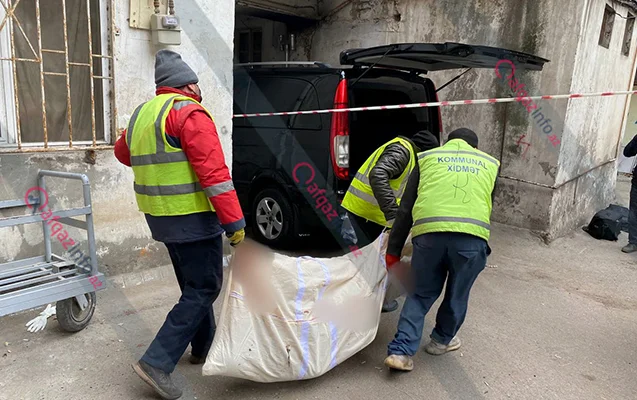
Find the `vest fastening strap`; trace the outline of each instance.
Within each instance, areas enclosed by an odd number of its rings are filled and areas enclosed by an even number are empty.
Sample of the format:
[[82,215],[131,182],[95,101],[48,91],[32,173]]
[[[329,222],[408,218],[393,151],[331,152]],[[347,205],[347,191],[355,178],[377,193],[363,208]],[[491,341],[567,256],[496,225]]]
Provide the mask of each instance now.
[[477,225],[486,229],[490,231],[490,224],[486,223],[482,221],[470,218],[452,217],[429,217],[427,218],[423,218],[415,221],[414,226],[415,226],[427,223],[440,222],[454,222],[467,223]]
[[469,155],[482,158],[492,163],[498,167],[498,163],[494,159],[484,155],[475,152],[467,151],[455,151],[435,150],[432,150],[419,154],[418,159],[421,159],[427,156],[432,155],[441,154],[458,155],[462,154]]
[[199,192],[203,191],[199,183],[180,184],[176,185],[156,186],[152,186],[140,185],[136,183],[134,185],[134,189],[137,194],[151,196],[160,196],[175,195],[190,194]]
[[231,180],[224,182],[210,186],[205,188],[204,191],[208,197],[214,197],[233,190],[235,189],[232,181]]

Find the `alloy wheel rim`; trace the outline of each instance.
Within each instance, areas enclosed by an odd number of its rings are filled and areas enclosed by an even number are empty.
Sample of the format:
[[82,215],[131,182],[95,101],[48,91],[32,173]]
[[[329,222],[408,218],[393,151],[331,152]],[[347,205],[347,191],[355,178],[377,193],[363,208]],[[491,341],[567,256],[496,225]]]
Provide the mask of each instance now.
[[268,240],[273,240],[279,237],[282,232],[283,226],[283,214],[280,205],[273,199],[269,197],[265,197],[257,204],[256,215],[256,220],[257,226],[261,234]]

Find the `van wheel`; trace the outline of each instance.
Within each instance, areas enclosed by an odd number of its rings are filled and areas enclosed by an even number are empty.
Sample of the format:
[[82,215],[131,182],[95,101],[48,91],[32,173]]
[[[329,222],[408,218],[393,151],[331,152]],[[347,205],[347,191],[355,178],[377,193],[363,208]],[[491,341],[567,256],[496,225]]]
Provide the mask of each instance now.
[[281,245],[290,241],[291,232],[293,231],[295,215],[289,202],[279,191],[272,189],[264,189],[256,195],[252,209],[252,223],[253,231],[257,239],[261,242],[268,245]]

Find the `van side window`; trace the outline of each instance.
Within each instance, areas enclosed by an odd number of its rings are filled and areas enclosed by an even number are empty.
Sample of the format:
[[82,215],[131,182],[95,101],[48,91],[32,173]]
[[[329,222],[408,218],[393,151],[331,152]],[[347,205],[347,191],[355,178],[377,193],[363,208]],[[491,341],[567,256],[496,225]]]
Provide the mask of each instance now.
[[[247,97],[246,113],[256,113],[279,112],[316,109],[318,105],[318,97],[315,87],[309,82],[301,79],[272,77],[253,77]],[[319,115],[304,115],[302,116],[258,117],[249,119],[250,125],[254,127],[302,129],[321,129],[321,120]]]

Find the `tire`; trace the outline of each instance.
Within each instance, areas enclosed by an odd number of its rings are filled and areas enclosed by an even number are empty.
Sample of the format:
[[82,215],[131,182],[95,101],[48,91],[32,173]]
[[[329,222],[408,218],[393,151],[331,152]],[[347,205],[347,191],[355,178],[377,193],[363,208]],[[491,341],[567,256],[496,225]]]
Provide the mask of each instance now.
[[74,297],[56,302],[56,309],[57,321],[63,331],[70,332],[77,332],[83,330],[89,323],[94,313],[96,304],[96,295],[94,291],[86,294],[89,304],[86,309],[82,311]]
[[256,195],[252,205],[252,230],[256,239],[262,243],[271,246],[283,246],[290,243],[294,240],[293,236],[296,217],[288,199],[277,190],[273,189],[264,189]]

